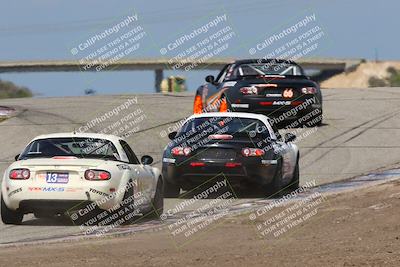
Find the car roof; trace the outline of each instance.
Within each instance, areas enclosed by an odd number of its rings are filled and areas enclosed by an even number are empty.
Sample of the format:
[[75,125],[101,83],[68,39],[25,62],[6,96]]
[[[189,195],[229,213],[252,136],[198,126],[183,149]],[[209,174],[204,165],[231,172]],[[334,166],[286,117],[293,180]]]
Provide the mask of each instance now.
[[266,58],[262,58],[260,59],[242,59],[234,61],[235,64],[240,64],[257,63],[271,63],[271,62],[279,64],[283,63],[292,64],[299,66],[297,63],[291,60],[279,59],[274,59],[270,58],[264,59]]
[[120,140],[124,140],[121,137],[113,135],[94,133],[83,133],[68,132],[64,133],[54,133],[50,134],[40,135],[34,138],[32,141],[40,139],[61,138],[68,138],[72,137],[77,138],[88,138],[101,139],[108,140],[114,143],[118,143]]
[[220,117],[227,117],[242,118],[257,119],[262,122],[266,125],[272,139],[277,139],[276,135],[273,130],[269,121],[269,117],[265,115],[261,114],[248,113],[242,112],[210,112],[208,113],[194,114],[185,120],[185,123],[190,120],[192,119],[199,118]]
[[189,117],[188,120],[194,118],[213,117],[227,117],[246,118],[263,120],[268,119],[268,117],[266,115],[250,113],[240,112],[211,112],[207,113],[195,114]]

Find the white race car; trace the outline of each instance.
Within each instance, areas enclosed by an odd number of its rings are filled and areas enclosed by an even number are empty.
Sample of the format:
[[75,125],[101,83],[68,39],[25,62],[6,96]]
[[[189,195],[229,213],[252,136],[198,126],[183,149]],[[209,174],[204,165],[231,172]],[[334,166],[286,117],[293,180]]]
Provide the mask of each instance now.
[[[4,174],[1,191],[1,213],[2,221],[6,224],[18,224],[22,222],[24,214],[33,213],[38,218],[73,213],[72,219],[81,222],[85,220],[78,220],[88,215],[92,210],[101,211],[106,210],[110,214],[120,212],[122,219],[129,220],[133,210],[136,215],[150,214],[155,217],[159,216],[163,211],[163,180],[160,172],[157,168],[149,166],[154,160],[149,156],[143,156],[140,162],[126,141],[117,136],[91,133],[58,133],[60,134],[41,135],[32,140],[21,154],[16,156],[16,161],[9,166]],[[103,215],[95,219],[103,218]],[[132,212],[127,214],[127,210]]]

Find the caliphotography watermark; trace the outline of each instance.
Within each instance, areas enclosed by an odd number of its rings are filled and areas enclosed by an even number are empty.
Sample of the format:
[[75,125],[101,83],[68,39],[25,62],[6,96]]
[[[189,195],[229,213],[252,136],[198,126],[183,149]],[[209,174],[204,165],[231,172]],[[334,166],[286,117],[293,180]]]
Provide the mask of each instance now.
[[179,248],[200,237],[212,229],[218,226],[221,221],[229,212],[229,208],[237,197],[224,174],[221,174],[208,180],[196,188],[187,192],[179,198],[182,201],[165,210],[161,217],[162,221],[175,217],[177,218],[170,223],[166,227],[175,246]]
[[227,50],[228,50],[232,41],[236,36],[236,34],[229,22],[229,16],[225,13],[224,13],[208,17],[206,21],[202,21],[191,28],[176,36],[171,40],[167,42],[164,46],[160,48],[160,55],[169,57],[168,68],[174,70],[189,71],[200,67],[200,65],[213,58],[220,55]]
[[315,13],[311,13],[299,19],[293,24],[281,30],[275,32],[267,36],[261,41],[255,44],[248,50],[249,55],[264,59],[275,59],[296,60],[305,56],[307,56],[316,50],[320,45],[320,39],[326,35],[321,26],[317,22],[317,18]]
[[142,124],[147,118],[146,114],[142,108],[138,107],[139,101],[137,95],[128,99],[123,103],[114,107],[114,108],[97,116],[78,128],[77,132],[81,133],[90,132],[95,132],[103,134],[110,134],[122,137],[127,138],[133,135],[142,129]]
[[81,67],[81,71],[101,71],[108,68],[117,66],[119,61],[127,57],[132,56],[137,54],[139,50],[143,47],[142,43],[148,34],[141,23],[139,15],[133,12],[119,19],[119,20],[105,28],[99,29],[92,35],[80,42],[70,49],[72,55],[78,58]]
[[[149,197],[137,189],[139,182],[136,180],[129,182],[124,186],[113,192],[105,192],[97,188],[90,188],[86,195],[92,200],[88,203],[84,201],[67,211],[66,213],[70,218],[75,226],[79,226],[84,235],[94,235],[98,237],[108,233],[114,229],[128,223],[133,223],[141,219],[140,217],[145,211],[144,207],[149,201]],[[126,192],[133,192],[133,194],[127,196]]]
[[251,213],[249,216],[250,221],[254,222],[258,235],[265,239],[272,239],[277,238],[294,230],[301,225],[305,223],[318,214],[318,210],[322,203],[326,202],[326,196],[317,191],[311,192],[310,189],[316,186],[316,182],[315,180],[307,182],[302,186],[279,199],[275,200]]

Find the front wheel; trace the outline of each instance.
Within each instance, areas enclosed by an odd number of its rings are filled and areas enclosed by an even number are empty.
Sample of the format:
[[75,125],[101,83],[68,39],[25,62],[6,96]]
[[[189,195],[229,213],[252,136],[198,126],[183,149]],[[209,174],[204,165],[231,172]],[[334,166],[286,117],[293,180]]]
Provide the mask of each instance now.
[[23,217],[23,213],[9,209],[6,205],[3,199],[3,197],[1,197],[1,218],[4,224],[21,224]]
[[294,170],[293,177],[290,183],[289,188],[289,189],[294,190],[298,189],[299,187],[300,178],[299,167],[299,161],[298,159]]

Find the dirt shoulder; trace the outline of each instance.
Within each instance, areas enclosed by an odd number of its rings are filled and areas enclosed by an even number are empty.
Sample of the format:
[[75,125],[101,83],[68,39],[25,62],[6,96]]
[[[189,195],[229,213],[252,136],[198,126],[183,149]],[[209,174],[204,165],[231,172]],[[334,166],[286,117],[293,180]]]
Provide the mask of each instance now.
[[334,76],[320,83],[322,88],[369,88],[369,78],[374,77],[381,79],[388,78],[389,74],[387,70],[389,67],[393,67],[396,69],[400,69],[400,62],[394,61],[374,62],[370,61],[370,62],[361,63],[355,70],[348,73],[342,73]]
[[176,247],[168,231],[148,233],[139,233],[131,236],[116,238],[107,238],[78,242],[4,248],[0,249],[0,266],[7,266],[125,266],[254,266],[290,266],[383,266],[400,266],[400,181],[394,181],[386,184],[329,197],[318,205],[318,212],[303,223],[296,226],[288,232],[276,237],[260,238],[256,231],[256,227],[249,220],[248,215],[225,219],[219,226],[207,232],[201,237],[180,248]]

